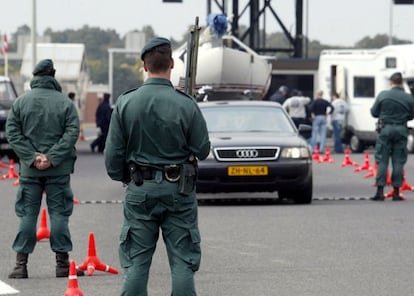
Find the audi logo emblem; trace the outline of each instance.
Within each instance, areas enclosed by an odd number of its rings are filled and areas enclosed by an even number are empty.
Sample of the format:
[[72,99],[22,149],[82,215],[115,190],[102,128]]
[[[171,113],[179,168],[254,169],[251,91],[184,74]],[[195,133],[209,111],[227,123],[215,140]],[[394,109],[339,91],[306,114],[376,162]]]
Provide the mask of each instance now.
[[254,158],[258,157],[258,151],[255,149],[241,149],[236,151],[236,156],[239,158]]

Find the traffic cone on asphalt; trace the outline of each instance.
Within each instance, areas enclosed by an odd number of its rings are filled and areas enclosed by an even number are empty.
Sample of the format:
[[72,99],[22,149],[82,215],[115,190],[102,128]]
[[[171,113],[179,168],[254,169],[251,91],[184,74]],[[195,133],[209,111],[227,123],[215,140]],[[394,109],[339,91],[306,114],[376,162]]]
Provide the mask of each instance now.
[[16,172],[14,168],[14,160],[12,159],[10,159],[9,167],[9,171],[4,175],[0,178],[4,180],[5,179],[9,179],[18,178],[19,176]]
[[314,149],[314,151],[312,155],[312,159],[318,162],[321,162],[323,160],[320,154],[319,150],[319,146],[317,144]]
[[364,164],[354,169],[354,172],[359,172],[365,170],[369,170],[371,167],[369,159],[369,154],[367,153],[365,153],[364,160]]
[[81,124],[79,136],[78,139],[78,141],[84,141],[85,139],[82,125]]
[[376,161],[374,161],[374,163],[373,167],[369,169],[369,172],[363,177],[365,178],[376,177],[377,173],[378,165]]
[[69,273],[68,277],[69,281],[68,282],[68,286],[64,296],[82,296],[84,295],[82,291],[80,289],[78,285],[77,274],[74,260],[70,260]]
[[331,158],[330,147],[326,147],[325,150],[325,155],[322,160],[324,162],[334,163],[334,160]]
[[113,267],[112,267],[101,262],[99,258],[97,257],[96,252],[95,241],[93,232],[92,231],[89,235],[89,242],[88,255],[82,264],[78,265],[77,268],[78,269],[83,271],[87,271],[88,276],[94,275],[93,274],[96,269],[97,270],[107,272],[114,274],[118,274],[118,270]]
[[350,166],[356,166],[359,164],[355,162],[350,158],[350,151],[347,147],[344,152],[345,156],[344,160],[341,165],[341,167]]
[[391,176],[389,171],[387,168],[386,175],[386,184],[387,186],[391,186],[392,184]]
[[48,227],[47,220],[47,213],[46,208],[43,208],[41,214],[40,226],[37,231],[37,241],[39,241],[43,239],[49,239],[50,237],[50,231]]
[[[385,193],[385,198],[389,198],[393,197],[394,191],[394,189],[391,190],[391,191],[386,194]],[[403,200],[406,200],[406,198],[401,192],[400,190],[399,195]]]

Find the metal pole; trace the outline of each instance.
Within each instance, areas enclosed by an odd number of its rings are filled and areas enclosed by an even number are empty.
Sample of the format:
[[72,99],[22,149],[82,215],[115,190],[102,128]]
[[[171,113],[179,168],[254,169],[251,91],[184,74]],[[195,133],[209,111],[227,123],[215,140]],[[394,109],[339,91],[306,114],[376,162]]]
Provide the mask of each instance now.
[[37,61],[37,50],[36,31],[36,0],[33,0],[32,3],[32,24],[31,33],[32,53],[32,69],[34,69]]
[[388,0],[390,1],[389,16],[389,39],[388,44],[391,45],[392,45],[393,41],[393,31],[393,0]]
[[114,103],[113,88],[113,50],[109,49],[109,54],[108,77],[108,85],[109,91],[111,95],[111,99],[112,103]]

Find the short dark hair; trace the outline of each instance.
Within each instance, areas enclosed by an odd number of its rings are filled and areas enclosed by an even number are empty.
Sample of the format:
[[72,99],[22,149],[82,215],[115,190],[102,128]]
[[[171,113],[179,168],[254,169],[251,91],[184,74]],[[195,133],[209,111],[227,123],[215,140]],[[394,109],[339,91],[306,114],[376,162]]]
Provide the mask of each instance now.
[[75,96],[75,93],[74,92],[70,92],[69,91],[68,96],[71,100],[74,100]]
[[152,48],[152,49],[145,53],[144,57],[144,61],[148,68],[150,72],[154,73],[158,73],[166,71],[169,68],[172,55],[171,45],[165,44],[160,46]]

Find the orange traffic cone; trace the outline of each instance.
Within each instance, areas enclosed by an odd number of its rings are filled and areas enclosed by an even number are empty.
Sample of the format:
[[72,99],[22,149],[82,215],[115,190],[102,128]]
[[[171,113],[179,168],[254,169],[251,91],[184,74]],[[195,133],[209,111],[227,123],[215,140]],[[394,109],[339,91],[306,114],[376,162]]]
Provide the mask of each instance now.
[[[394,189],[391,190],[391,191],[384,195],[386,197],[384,198],[389,198],[393,197],[394,191]],[[399,191],[399,196],[404,200],[406,200],[406,197],[400,192]]]
[[20,184],[19,179],[18,177],[13,183],[13,186],[18,186]]
[[84,128],[80,127],[80,133],[78,139],[78,141],[84,141],[85,139],[83,131],[83,129]]
[[50,237],[50,231],[47,224],[47,219],[46,208],[43,208],[41,214],[41,221],[40,226],[37,231],[37,241],[39,241],[43,239],[49,239]]
[[367,153],[365,153],[364,159],[364,164],[354,169],[354,172],[359,172],[365,170],[369,170],[371,167],[369,159],[369,154]]
[[93,275],[94,271],[97,270],[107,272],[114,274],[118,274],[118,270],[113,267],[112,267],[101,262],[97,256],[96,253],[94,234],[91,232],[89,235],[89,242],[88,255],[86,259],[85,259],[83,263],[77,266],[77,269],[84,271],[86,271],[89,276]]
[[388,169],[387,168],[386,175],[386,184],[387,186],[391,186],[392,184],[391,175]]
[[322,158],[319,151],[319,147],[317,144],[314,149],[314,151],[312,155],[312,159],[317,161],[320,162],[322,161]]
[[69,272],[68,279],[69,279],[68,283],[68,287],[64,295],[65,296],[81,296],[85,295],[83,293],[78,286],[77,274],[74,260],[70,260]]
[[376,177],[378,168],[378,165],[376,161],[374,161],[374,165],[373,167],[369,169],[369,172],[363,177],[365,178]]
[[19,176],[16,172],[14,168],[14,160],[12,159],[10,159],[9,167],[9,171],[4,175],[0,178],[3,179],[9,179],[18,178]]
[[350,155],[350,151],[349,149],[345,149],[345,156],[344,160],[341,165],[341,167],[350,166],[356,166],[359,164],[351,160]]
[[326,147],[325,150],[325,155],[322,160],[324,162],[334,163],[334,160],[331,158],[330,147]]

